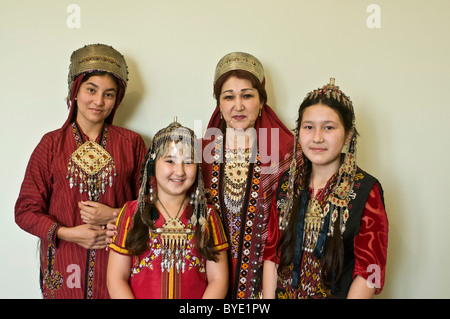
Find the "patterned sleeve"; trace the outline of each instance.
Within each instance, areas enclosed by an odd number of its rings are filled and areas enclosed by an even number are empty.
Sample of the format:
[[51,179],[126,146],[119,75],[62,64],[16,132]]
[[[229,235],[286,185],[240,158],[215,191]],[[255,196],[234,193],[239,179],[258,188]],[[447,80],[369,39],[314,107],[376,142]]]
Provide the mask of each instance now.
[[211,226],[212,236],[214,243],[214,248],[218,251],[220,251],[225,250],[229,248],[229,244],[227,240],[223,226],[221,221],[216,211],[212,205],[207,205],[210,210],[209,217],[209,221]]
[[381,186],[377,183],[375,183],[369,195],[363,212],[359,234],[354,239],[354,245],[355,265],[353,275],[353,279],[358,275],[365,279],[376,288],[376,294],[379,294],[383,289],[385,278],[385,272],[387,252],[388,234],[388,221],[381,193]]
[[109,248],[121,254],[129,255],[129,251],[125,247],[128,232],[132,226],[132,218],[135,212],[135,208],[133,204],[135,202],[127,202],[123,207],[119,215],[116,223],[117,231],[117,235],[113,237],[113,242],[109,246]]

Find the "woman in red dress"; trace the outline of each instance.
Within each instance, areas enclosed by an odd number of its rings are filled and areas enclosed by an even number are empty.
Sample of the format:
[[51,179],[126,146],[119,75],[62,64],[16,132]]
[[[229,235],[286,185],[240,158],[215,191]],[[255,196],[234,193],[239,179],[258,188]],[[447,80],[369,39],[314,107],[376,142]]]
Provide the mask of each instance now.
[[128,72],[125,58],[112,47],[101,44],[88,45],[73,52],[69,72],[69,94],[68,98],[69,116],[62,128],[45,134],[31,155],[15,208],[15,219],[20,228],[40,238],[40,281],[43,298],[109,298],[106,283],[106,264],[109,253],[105,251],[106,243],[106,231],[104,226],[119,212],[124,203],[137,197],[139,188],[139,169],[146,152],[144,141],[139,134],[112,124],[114,116],[124,96],[128,78]]
[[[217,64],[214,81],[214,93],[217,103],[203,140],[203,159],[202,168],[207,191],[222,220],[230,246],[229,254],[230,274],[230,284],[229,297],[238,299],[261,298],[263,289],[263,255],[274,255],[274,247],[267,247],[268,223],[276,185],[281,173],[289,169],[294,141],[294,136],[267,104],[264,70],[260,61],[252,55],[242,52],[233,52],[224,56]],[[300,151],[294,157],[300,161]]]

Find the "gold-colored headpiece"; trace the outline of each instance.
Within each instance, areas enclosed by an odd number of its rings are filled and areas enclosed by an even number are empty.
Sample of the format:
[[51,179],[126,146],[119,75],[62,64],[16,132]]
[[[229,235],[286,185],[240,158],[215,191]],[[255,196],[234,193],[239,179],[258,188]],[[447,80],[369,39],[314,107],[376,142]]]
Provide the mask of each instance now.
[[309,99],[316,98],[320,95],[324,95],[328,98],[332,98],[342,103],[346,106],[352,110],[353,110],[352,102],[351,102],[350,98],[343,93],[339,88],[340,87],[335,85],[335,80],[334,78],[330,78],[330,82],[326,85],[323,86],[323,87],[308,93],[304,100]]
[[125,87],[126,87],[128,79],[128,71],[126,62],[123,55],[112,47],[104,44],[90,44],[92,45],[87,45],[73,52],[71,56],[71,63],[69,67],[68,83],[69,85],[69,95],[75,78],[80,74],[87,71],[91,71],[95,70],[109,72],[121,79]]
[[243,52],[233,52],[224,56],[218,63],[216,67],[214,79],[214,85],[220,76],[232,70],[244,70],[249,72],[256,76],[262,84],[264,77],[264,72],[263,67],[260,61],[255,57],[250,54]]

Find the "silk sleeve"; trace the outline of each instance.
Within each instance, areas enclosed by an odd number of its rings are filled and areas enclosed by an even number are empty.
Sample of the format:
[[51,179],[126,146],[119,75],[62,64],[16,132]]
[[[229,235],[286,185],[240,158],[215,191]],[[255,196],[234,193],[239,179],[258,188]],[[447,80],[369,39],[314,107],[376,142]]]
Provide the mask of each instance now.
[[278,219],[279,213],[278,213],[276,197],[274,197],[271,207],[271,210],[269,215],[268,230],[268,235],[264,252],[263,256],[263,260],[271,261],[275,263],[280,263],[277,255],[277,248],[279,241],[281,238],[281,232],[279,228],[279,224]]
[[382,291],[384,284],[387,253],[388,235],[388,221],[383,201],[380,190],[380,185],[375,183],[370,193],[363,212],[359,234],[354,237],[354,247],[355,265],[353,275],[353,279],[358,275],[367,280],[369,284],[373,285],[376,289],[376,295]]

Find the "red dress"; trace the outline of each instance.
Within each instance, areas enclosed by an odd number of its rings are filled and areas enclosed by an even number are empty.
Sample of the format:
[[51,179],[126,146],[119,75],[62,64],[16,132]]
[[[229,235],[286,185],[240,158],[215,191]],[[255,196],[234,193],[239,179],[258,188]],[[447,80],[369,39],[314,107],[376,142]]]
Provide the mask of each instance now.
[[[142,254],[138,256],[133,256],[133,261],[131,274],[129,283],[134,295],[138,299],[201,299],[207,286],[206,259],[202,257],[197,248],[197,239],[193,233],[188,234],[186,246],[186,254],[185,258],[186,264],[185,271],[177,271],[173,267],[169,273],[167,270],[162,271],[161,266],[162,257],[161,250],[161,240],[160,235],[155,232],[149,231],[149,248]],[[125,246],[128,231],[133,227],[133,219],[138,201],[127,202],[122,210],[117,222],[117,227],[118,235],[114,237],[113,242],[109,247],[120,254],[130,255]],[[208,206],[211,210],[209,217],[212,227],[211,231],[214,239],[214,247],[218,252],[229,248],[221,222],[212,206]],[[187,205],[180,218],[185,227],[194,230],[194,226],[191,222],[190,217],[192,214],[192,205]],[[159,217],[155,224],[155,229],[162,227],[165,221],[160,213]]]
[[[56,234],[60,226],[73,227],[83,224],[78,206],[78,202],[89,200],[88,193],[80,193],[77,188],[70,188],[69,181],[66,177],[69,159],[73,152],[78,148],[72,126],[68,125],[44,135],[31,156],[28,165],[15,208],[15,219],[17,224],[26,231],[40,238],[40,259],[41,287],[43,298],[109,298],[106,285],[106,270],[108,254],[105,250],[88,250],[74,243],[57,240]],[[111,155],[114,160],[117,174],[114,178],[112,187],[107,186],[104,194],[100,195],[99,202],[112,207],[122,207],[125,202],[137,198],[139,189],[140,171],[141,164],[146,153],[145,143],[139,134],[129,130],[112,125],[107,125],[106,151]]]

